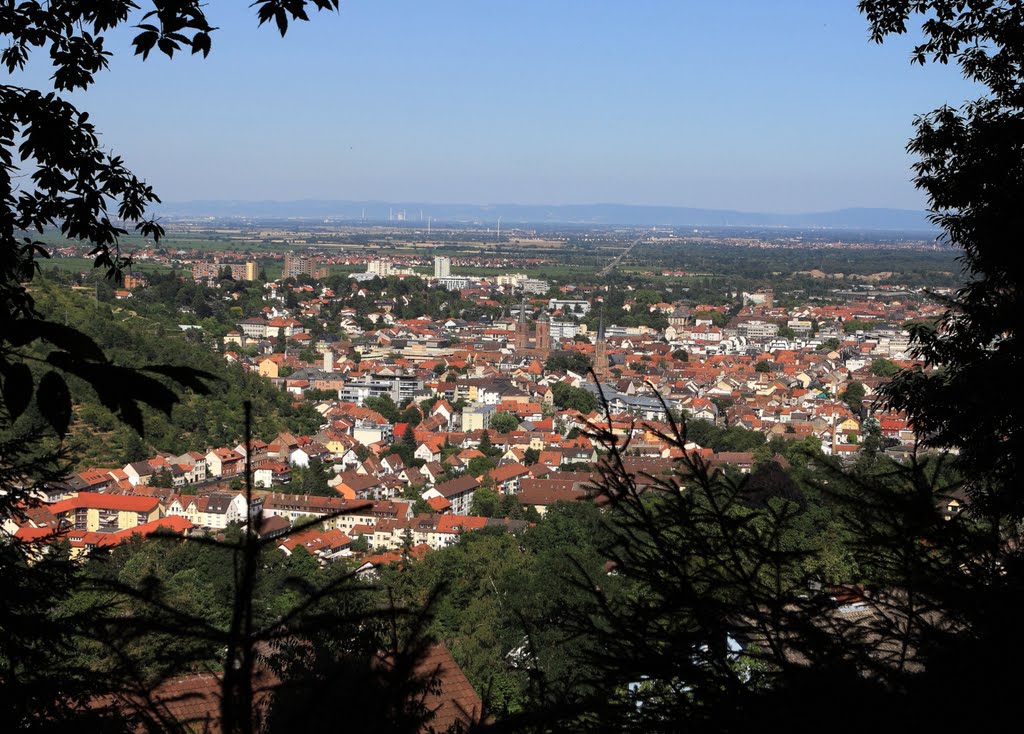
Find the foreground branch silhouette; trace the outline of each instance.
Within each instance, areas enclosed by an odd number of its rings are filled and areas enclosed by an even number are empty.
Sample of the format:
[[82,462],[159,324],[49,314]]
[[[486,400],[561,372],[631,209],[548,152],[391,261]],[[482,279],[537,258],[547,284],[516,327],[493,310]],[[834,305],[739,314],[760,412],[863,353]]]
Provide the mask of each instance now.
[[[775,482],[775,459],[746,476],[730,474],[687,449],[686,421],[672,421],[658,436],[680,454],[669,473],[651,473],[629,453],[629,442],[612,431],[612,417],[605,403],[605,420],[590,427],[591,436],[607,450],[592,491],[606,510],[605,575],[596,575],[580,566],[564,580],[592,599],[586,613],[565,617],[570,636],[590,637],[595,644],[580,647],[579,669],[593,671],[588,687],[600,693],[567,706],[549,700],[549,720],[521,717],[526,729],[554,731],[553,720],[581,731],[745,731],[754,722],[787,730],[819,730],[823,719],[839,730],[863,728],[862,711],[889,727],[937,726],[971,719],[972,711],[951,712],[943,704],[952,675],[957,687],[996,701],[1016,686],[1011,670],[986,650],[993,612],[1005,621],[1000,632],[1014,634],[1021,624],[991,602],[1006,598],[1015,583],[1002,565],[999,579],[986,571],[991,559],[977,552],[989,529],[970,513],[944,520],[943,501],[959,483],[940,456],[922,456],[903,466],[878,455],[848,469],[820,454],[808,455],[809,466],[795,481]],[[839,548],[849,561],[841,572],[828,572],[822,559]],[[841,540],[829,541],[826,529],[842,527]],[[970,670],[976,680],[960,680],[957,669]]]

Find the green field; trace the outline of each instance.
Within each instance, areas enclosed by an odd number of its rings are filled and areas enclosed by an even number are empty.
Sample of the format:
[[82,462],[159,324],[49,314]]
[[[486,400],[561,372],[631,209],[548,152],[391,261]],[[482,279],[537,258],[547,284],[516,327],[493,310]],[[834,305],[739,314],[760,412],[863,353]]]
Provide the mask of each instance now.
[[[93,260],[85,257],[71,257],[67,258],[38,259],[41,271],[84,272],[91,272],[95,269]],[[146,261],[133,263],[130,271],[143,273],[156,272],[167,272],[171,269],[164,264]]]

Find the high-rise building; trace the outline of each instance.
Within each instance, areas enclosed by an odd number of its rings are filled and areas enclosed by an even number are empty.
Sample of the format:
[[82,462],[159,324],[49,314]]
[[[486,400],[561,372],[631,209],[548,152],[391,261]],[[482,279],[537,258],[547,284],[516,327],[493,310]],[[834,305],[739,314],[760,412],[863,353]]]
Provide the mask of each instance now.
[[367,263],[367,274],[382,277],[387,277],[392,275],[392,266],[391,262],[385,260],[377,259]]
[[434,278],[443,278],[451,276],[451,261],[449,257],[441,256],[434,256]]
[[244,263],[225,263],[215,260],[211,262],[199,262],[192,265],[193,280],[216,280],[226,268],[230,271],[232,279],[239,281],[252,281],[257,279],[257,266],[255,262],[251,261]]
[[313,278],[317,277],[317,263],[314,258],[304,255],[295,255],[291,253],[286,253],[284,260],[283,278],[294,277],[303,274]]

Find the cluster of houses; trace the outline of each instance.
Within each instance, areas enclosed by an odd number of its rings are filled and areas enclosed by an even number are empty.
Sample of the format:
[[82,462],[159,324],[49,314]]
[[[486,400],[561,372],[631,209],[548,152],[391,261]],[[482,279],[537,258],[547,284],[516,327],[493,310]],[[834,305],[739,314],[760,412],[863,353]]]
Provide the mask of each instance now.
[[[471,516],[475,492],[482,489],[513,497],[539,517],[551,503],[586,496],[584,476],[605,449],[590,438],[595,428],[623,443],[637,460],[672,461],[684,450],[666,439],[672,417],[682,414],[726,428],[737,427],[788,440],[815,439],[827,455],[855,456],[869,427],[877,430],[892,453],[908,450],[916,441],[905,415],[874,410],[870,401],[888,377],[874,369],[880,358],[898,367],[913,366],[904,322],[938,314],[911,294],[879,290],[851,293],[846,305],[775,306],[771,291],[744,293],[742,307],[625,301],[626,312],[648,311],[665,317],[667,328],[604,326],[595,334],[582,322],[609,295],[604,287],[564,287],[561,297],[524,297],[517,311],[498,318],[398,318],[410,297],[369,292],[360,281],[342,295],[322,287],[281,281],[267,284],[266,307],[239,320],[224,339],[225,358],[263,376],[299,400],[310,400],[323,419],[318,432],[310,436],[282,433],[270,439],[179,454],[159,453],[116,468],[89,468],[48,490],[47,503],[6,526],[17,537],[39,537],[60,527],[80,552],[114,542],[126,531],[215,532],[257,516],[241,492],[249,476],[267,532],[279,533],[284,553],[303,545],[324,560],[348,554],[355,538],[366,538],[366,549],[388,552],[410,545],[437,549],[490,520]],[[479,281],[458,291],[462,300],[498,307],[495,298],[523,288],[520,281],[499,278]],[[326,469],[328,496],[295,493],[292,474],[318,463]],[[753,455],[713,451],[691,443],[684,449],[749,472]],[[290,535],[291,524],[301,517],[327,518],[317,529]],[[844,398],[854,382],[864,388],[861,406]],[[852,323],[871,326],[857,331],[843,327]]]
[[[743,294],[744,305],[739,310],[707,304],[624,302],[626,312],[645,310],[665,316],[667,328],[603,326],[597,334],[580,320],[595,310],[608,295],[601,287],[564,287],[565,297],[530,298],[509,316],[477,320],[396,317],[409,297],[369,294],[361,285],[344,294],[303,284],[299,308],[288,309],[271,297],[263,312],[242,320],[225,339],[225,358],[263,375],[294,396],[336,394],[340,402],[361,406],[369,398],[389,397],[397,404],[441,397],[447,402],[441,428],[469,431],[486,428],[495,414],[505,412],[534,427],[567,418],[553,403],[552,388],[561,381],[605,399],[612,413],[663,421],[670,409],[682,410],[725,427],[736,425],[784,438],[815,436],[827,454],[856,454],[876,389],[888,378],[871,373],[872,363],[882,358],[902,367],[914,365],[906,322],[938,317],[940,311],[911,293],[882,288],[851,292],[845,305],[776,306],[770,290]],[[884,413],[872,416],[891,446],[911,446],[915,439],[904,415]],[[365,418],[348,433],[363,446],[393,440],[395,426]],[[460,298],[494,306],[510,286],[493,278],[459,291]],[[562,351],[579,355],[597,369],[597,383],[585,371],[547,370],[543,356]],[[841,398],[852,381],[865,386],[865,410],[851,409]],[[293,347],[279,352],[273,336],[284,336]],[[319,353],[316,362],[304,361],[299,351]],[[524,335],[524,318],[538,323]],[[866,328],[848,330],[850,323]]]

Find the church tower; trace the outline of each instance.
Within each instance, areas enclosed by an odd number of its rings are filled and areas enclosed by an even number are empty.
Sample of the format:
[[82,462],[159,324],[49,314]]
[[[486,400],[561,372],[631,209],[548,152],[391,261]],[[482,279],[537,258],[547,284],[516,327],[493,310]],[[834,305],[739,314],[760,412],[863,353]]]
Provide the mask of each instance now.
[[515,351],[519,354],[526,354],[529,344],[529,325],[526,320],[526,298],[524,296],[521,302],[515,332],[514,343]]
[[551,346],[550,327],[550,322],[547,313],[542,313],[535,325],[535,349],[537,356],[545,360],[549,354]]
[[599,321],[598,330],[595,345],[595,351],[593,367],[595,373],[599,381],[607,378],[609,374],[609,362],[607,352],[607,346],[603,321],[603,308]]

